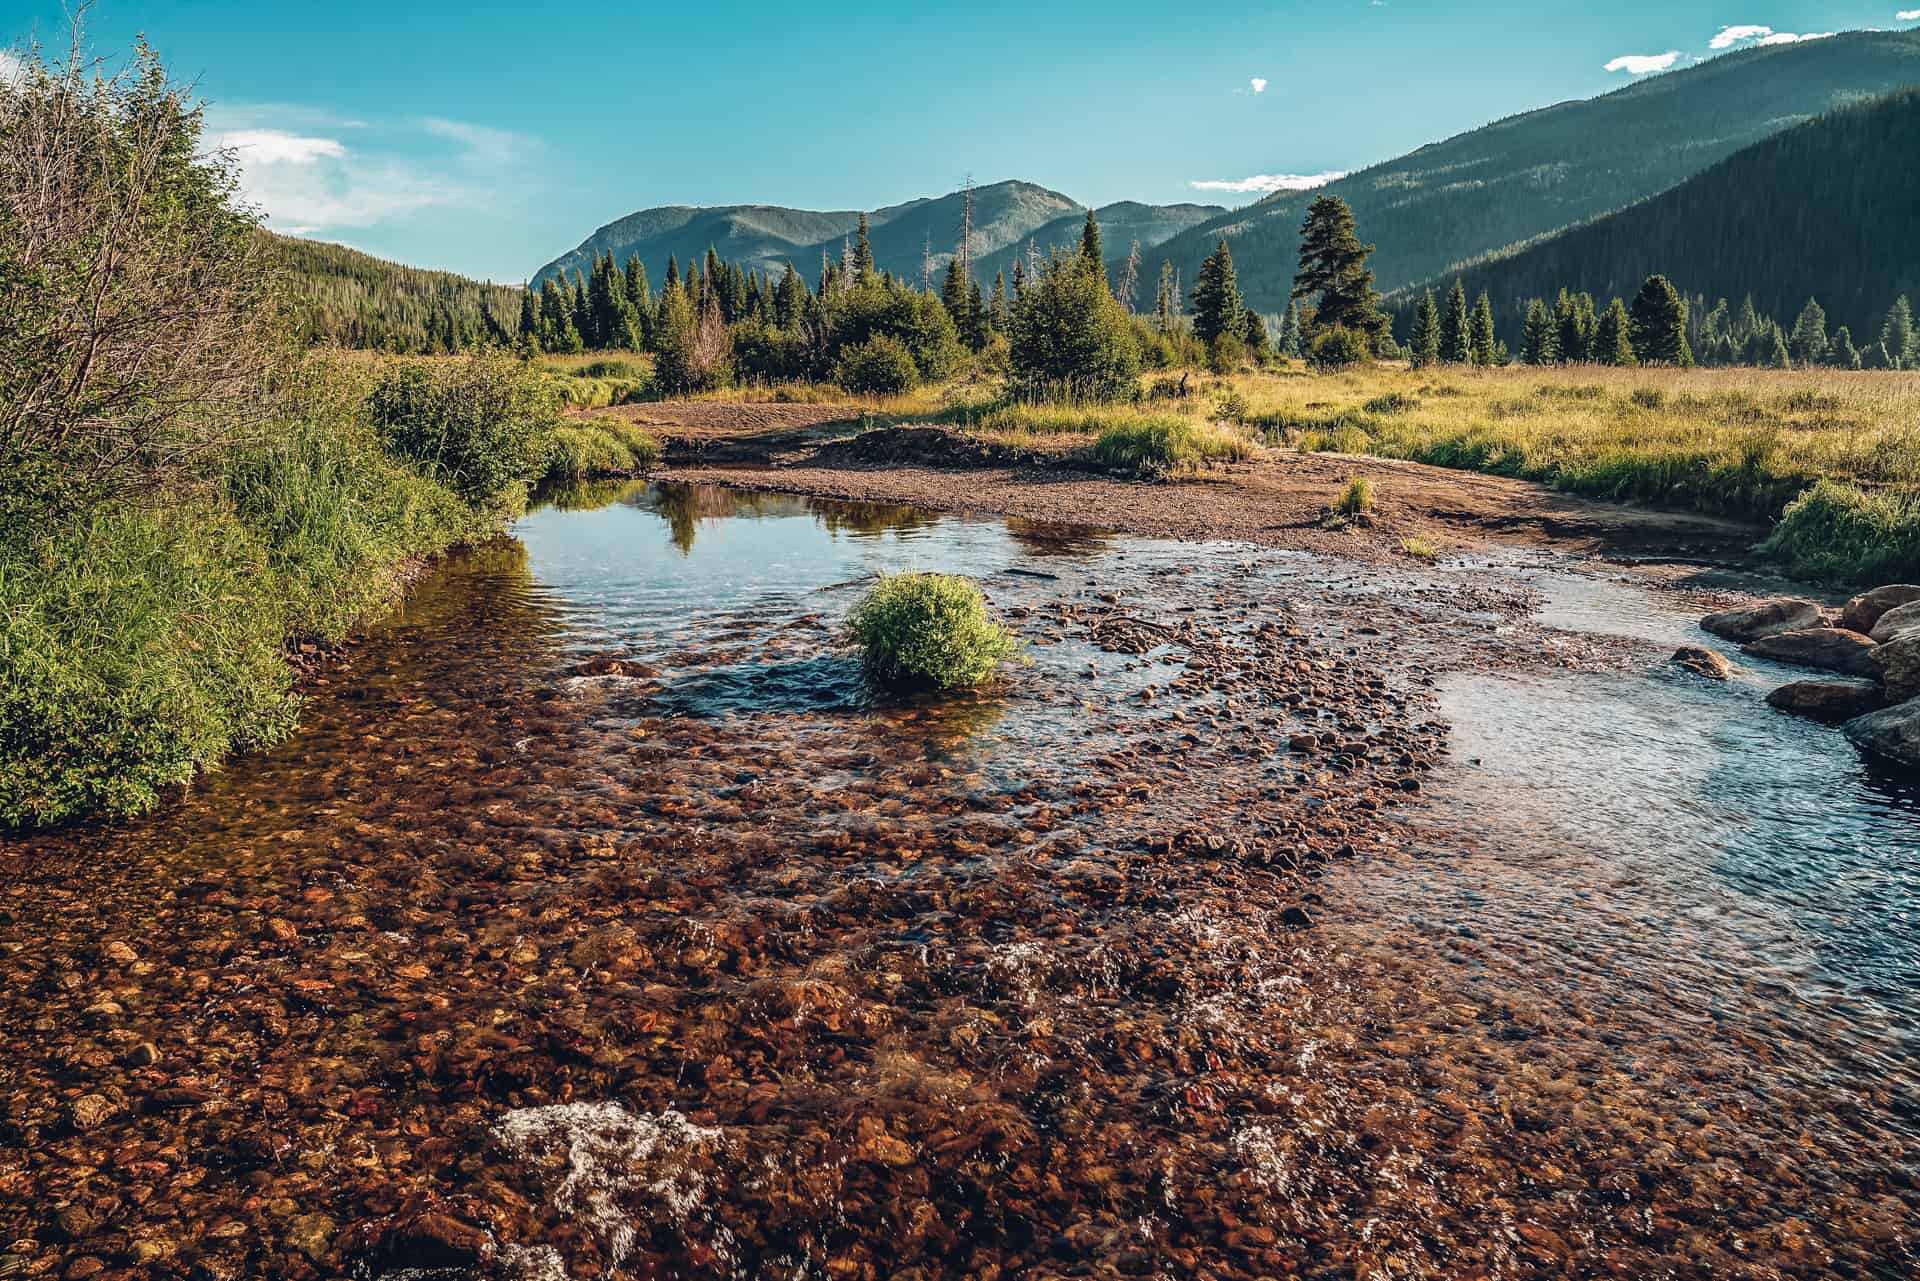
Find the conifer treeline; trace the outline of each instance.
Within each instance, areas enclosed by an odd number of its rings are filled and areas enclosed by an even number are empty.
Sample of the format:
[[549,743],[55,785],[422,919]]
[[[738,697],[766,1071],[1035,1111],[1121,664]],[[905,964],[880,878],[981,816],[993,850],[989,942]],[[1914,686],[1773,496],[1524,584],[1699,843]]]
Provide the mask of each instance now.
[[466,350],[483,343],[503,344],[510,341],[521,291],[517,286],[493,285],[450,273],[405,267],[335,244],[270,235],[276,255],[290,276],[288,299],[296,332],[307,343],[430,354]]

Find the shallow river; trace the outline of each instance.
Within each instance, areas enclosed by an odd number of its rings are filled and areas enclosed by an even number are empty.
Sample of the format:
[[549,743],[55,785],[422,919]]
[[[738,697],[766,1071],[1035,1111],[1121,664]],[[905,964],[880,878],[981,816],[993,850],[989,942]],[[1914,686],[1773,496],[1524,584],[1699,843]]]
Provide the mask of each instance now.
[[[1233,545],[1179,544],[725,490],[636,484],[583,491],[525,516],[510,541],[451,559],[319,689],[298,740],[232,766],[153,819],[20,841],[0,856],[0,1276],[1350,1276],[1910,1277],[1920,1260],[1920,788],[1760,701],[1785,670],[1753,665],[1720,686],[1663,667],[1698,611],[1650,590],[1525,560],[1398,571]],[[872,704],[836,633],[873,574],[923,568],[974,574],[1027,640],[1030,662],[993,693],[906,707]]]

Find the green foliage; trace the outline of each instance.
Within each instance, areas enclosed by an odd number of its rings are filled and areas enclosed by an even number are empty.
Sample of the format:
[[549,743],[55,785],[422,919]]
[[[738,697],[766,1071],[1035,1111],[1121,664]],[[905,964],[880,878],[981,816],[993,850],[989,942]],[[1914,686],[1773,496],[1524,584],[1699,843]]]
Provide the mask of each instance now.
[[1334,511],[1341,516],[1351,517],[1372,510],[1375,500],[1370,482],[1364,477],[1351,478],[1334,507]]
[[1225,240],[1221,238],[1214,252],[1203,262],[1192,297],[1194,311],[1193,330],[1196,337],[1210,346],[1223,334],[1237,333],[1243,328],[1241,296],[1238,289],[1232,257]]
[[1416,309],[1409,343],[1410,361],[1414,368],[1425,368],[1440,362],[1442,349],[1440,313],[1430,288],[1423,292],[1423,298]]
[[1014,394],[1025,399],[1081,399],[1104,400],[1131,397],[1137,390],[1140,352],[1128,316],[1100,278],[1076,267],[1077,260],[1052,263],[1022,290],[1012,307],[1009,361]]
[[858,394],[885,395],[899,394],[910,390],[919,382],[919,372],[912,354],[899,338],[879,333],[863,342],[843,348],[835,370],[835,381],[845,390]]
[[539,373],[500,355],[480,355],[445,364],[399,363],[384,374],[369,399],[369,414],[385,446],[429,478],[447,487],[476,508],[515,493],[539,473],[558,414],[552,387]]
[[910,352],[922,381],[940,381],[960,369],[964,356],[954,320],[937,297],[901,286],[877,282],[840,290],[829,299],[825,312],[830,333],[830,355],[835,361],[842,350],[881,337],[893,338]]
[[1369,362],[1372,357],[1367,335],[1341,327],[1321,330],[1312,341],[1309,360],[1315,368],[1323,371],[1344,369]]
[[1152,478],[1163,476],[1212,462],[1242,461],[1252,456],[1252,445],[1243,435],[1229,429],[1202,424],[1178,415],[1158,414],[1120,423],[1103,430],[1092,447],[1091,457],[1098,465],[1118,472]]
[[1781,557],[1797,571],[1839,581],[1874,583],[1911,580],[1920,575],[1920,494],[1911,489],[1872,492],[1823,478],[1788,505],[1763,548]]
[[1247,349],[1239,334],[1232,332],[1223,332],[1214,338],[1207,348],[1207,366],[1211,372],[1223,375],[1236,372],[1246,363]]
[[1631,321],[1621,300],[1615,297],[1597,323],[1595,339],[1590,356],[1595,363],[1619,367],[1630,366],[1637,362],[1631,340]]
[[1686,367],[1693,363],[1687,335],[1687,306],[1667,277],[1654,275],[1647,279],[1628,310],[1632,346],[1638,363]]
[[1359,242],[1353,211],[1342,198],[1329,194],[1314,198],[1302,226],[1298,265],[1291,293],[1293,299],[1313,301],[1312,332],[1332,328],[1345,328],[1365,335],[1371,345],[1390,333],[1390,320],[1378,308],[1378,296],[1373,287],[1374,273],[1365,265],[1376,246]]
[[616,416],[576,418],[563,422],[551,432],[543,472],[543,483],[562,484],[588,479],[627,476],[643,472],[658,462],[662,452],[658,441],[643,429]]
[[1497,340],[1489,296],[1483,291],[1476,301],[1470,324],[1469,338],[1470,352],[1473,363],[1485,367],[1495,365]]
[[1440,317],[1439,332],[1439,360],[1450,363],[1467,363],[1472,357],[1470,321],[1465,290],[1461,279],[1456,279],[1449,294],[1446,306]]
[[979,588],[966,578],[932,573],[911,573],[887,576],[853,609],[848,621],[849,636],[861,649],[864,669],[872,683],[887,690],[950,689],[978,686],[991,679],[1002,662],[1018,654],[1018,639],[991,616]]
[[481,282],[451,273],[410,268],[336,244],[263,234],[288,275],[287,294],[296,334],[307,343],[424,354],[466,351],[481,344],[506,342],[520,327],[515,318],[536,305],[537,297],[516,287]]

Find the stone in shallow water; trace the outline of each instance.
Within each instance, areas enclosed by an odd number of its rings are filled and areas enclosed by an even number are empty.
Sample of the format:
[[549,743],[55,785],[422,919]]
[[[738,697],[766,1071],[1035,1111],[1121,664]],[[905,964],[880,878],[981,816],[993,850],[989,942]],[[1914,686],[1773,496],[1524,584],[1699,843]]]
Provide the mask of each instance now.
[[1870,637],[1848,629],[1829,627],[1813,627],[1772,634],[1746,645],[1744,649],[1747,654],[1787,663],[1863,677],[1873,676],[1877,671],[1869,658],[1875,647]]
[[1890,584],[1856,595],[1845,604],[1837,621],[1839,627],[1869,634],[1885,614],[1894,609],[1920,600],[1920,584]]
[[1734,610],[1709,615],[1701,620],[1700,626],[1710,633],[1741,643],[1753,641],[1776,633],[1818,626],[1821,620],[1821,607],[1812,600],[1790,597],[1776,597],[1757,601]]
[[1850,719],[1879,708],[1884,702],[1884,696],[1878,687],[1870,683],[1845,681],[1798,681],[1779,687],[1768,695],[1767,702],[1776,709],[1818,721],[1833,723]]
[[1682,647],[1671,656],[1670,662],[1709,679],[1725,681],[1729,678],[1732,669],[1727,660],[1717,652],[1703,647]]
[[1920,697],[1848,720],[1842,728],[1847,738],[1861,748],[1905,764],[1920,766]]

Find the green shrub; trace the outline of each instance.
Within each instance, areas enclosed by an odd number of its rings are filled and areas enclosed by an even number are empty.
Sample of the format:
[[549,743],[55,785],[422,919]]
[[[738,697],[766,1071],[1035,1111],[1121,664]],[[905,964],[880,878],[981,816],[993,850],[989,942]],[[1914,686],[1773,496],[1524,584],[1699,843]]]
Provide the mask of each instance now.
[[574,372],[574,377],[596,379],[615,379],[630,382],[644,381],[648,373],[643,365],[636,361],[623,358],[601,358],[590,362]]
[[1797,571],[1843,581],[1863,583],[1911,581],[1920,576],[1920,494],[1910,489],[1871,491],[1822,478],[1789,504],[1762,549],[1780,555]]
[[1198,424],[1181,416],[1161,414],[1109,427],[1096,439],[1091,452],[1095,463],[1112,470],[1148,477],[1163,476],[1208,462],[1244,460],[1252,455],[1252,444],[1242,435],[1220,427]]
[[1658,410],[1662,408],[1665,402],[1664,393],[1658,389],[1652,388],[1638,388],[1631,393],[1630,399],[1633,404],[1643,409],[1650,410]]
[[1370,483],[1365,477],[1356,477],[1351,479],[1335,506],[1335,511],[1342,516],[1353,516],[1371,510],[1374,504],[1374,497]]
[[450,488],[472,507],[496,502],[534,477],[545,460],[549,437],[558,415],[550,380],[502,355],[477,355],[463,360],[433,364],[407,362],[395,365],[382,376],[369,401],[370,416],[386,447],[416,467],[423,475]]
[[856,394],[892,395],[910,391],[919,381],[918,369],[912,354],[900,340],[888,335],[877,335],[863,342],[844,348],[835,370],[835,380],[843,389]]
[[641,472],[657,463],[662,453],[658,441],[644,430],[613,416],[576,419],[559,425],[551,435],[543,479],[545,483],[556,484],[591,478],[626,476]]
[[1366,335],[1360,332],[1342,327],[1333,327],[1315,336],[1310,346],[1309,361],[1317,370],[1343,369],[1370,362],[1371,354]]
[[831,355],[836,359],[846,349],[885,335],[898,341],[911,353],[921,381],[941,381],[960,369],[966,356],[952,318],[936,296],[895,284],[876,281],[865,285],[857,285],[832,295],[827,307],[828,327],[831,334]]
[[1050,263],[1038,280],[1030,283],[1015,302],[1011,325],[1010,370],[1014,393],[1024,400],[1107,400],[1132,397],[1136,394],[1140,354],[1130,320],[1098,274],[1081,269],[1077,258]]
[[1212,373],[1223,375],[1231,374],[1239,370],[1246,361],[1247,351],[1245,341],[1236,333],[1222,333],[1214,338],[1207,348],[1207,366]]
[[848,620],[849,635],[861,649],[868,679],[885,689],[947,689],[976,686],[991,678],[1002,661],[1018,653],[1018,640],[989,614],[981,591],[966,578],[932,573],[909,573],[885,577],[854,609]]
[[1362,406],[1365,413],[1379,415],[1388,415],[1409,412],[1419,407],[1419,400],[1396,391],[1369,400]]

